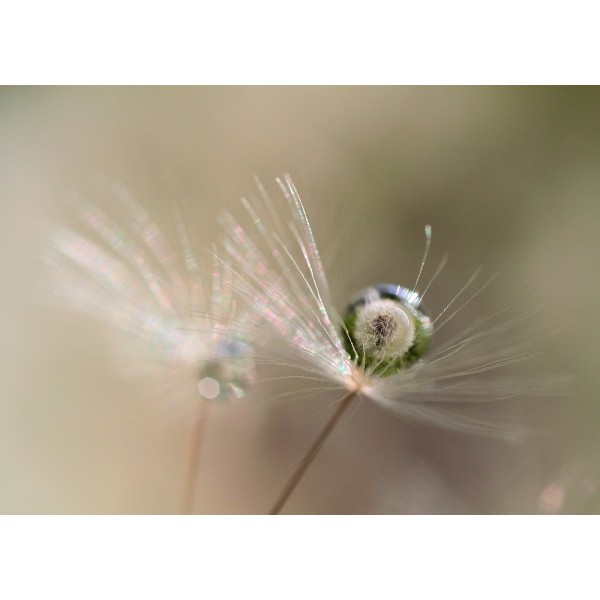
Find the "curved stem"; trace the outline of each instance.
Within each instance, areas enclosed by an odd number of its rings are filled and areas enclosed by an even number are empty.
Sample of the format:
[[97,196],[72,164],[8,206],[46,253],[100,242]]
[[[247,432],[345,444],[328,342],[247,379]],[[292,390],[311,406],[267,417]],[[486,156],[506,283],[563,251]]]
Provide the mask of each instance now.
[[194,502],[194,498],[203,440],[206,423],[208,419],[208,402],[200,401],[195,417],[195,421],[191,433],[190,450],[187,467],[187,473],[185,481],[182,502],[181,514],[193,514]]
[[277,499],[269,513],[273,515],[280,513],[289,498],[320,450],[326,442],[329,436],[356,395],[354,391],[343,397],[335,411],[323,429],[306,454],[298,465]]

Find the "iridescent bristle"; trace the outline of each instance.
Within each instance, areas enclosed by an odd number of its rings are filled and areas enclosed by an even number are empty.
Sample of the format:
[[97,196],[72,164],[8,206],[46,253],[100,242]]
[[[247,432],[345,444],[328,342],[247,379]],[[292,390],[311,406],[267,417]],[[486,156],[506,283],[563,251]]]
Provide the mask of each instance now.
[[262,324],[265,353],[274,364],[290,364],[350,392],[357,391],[367,398],[397,414],[453,429],[512,437],[513,428],[463,414],[462,410],[451,410],[447,402],[457,402],[456,407],[472,402],[485,402],[527,394],[545,394],[552,390],[552,383],[535,378],[512,377],[502,369],[528,358],[530,342],[519,343],[517,334],[523,318],[507,319],[504,306],[486,317],[475,316],[459,334],[432,344],[434,327],[437,334],[494,280],[494,276],[471,292],[479,271],[464,285],[432,320],[422,309],[421,301],[445,265],[444,259],[420,295],[417,291],[431,243],[431,226],[425,226],[426,245],[415,284],[412,288],[389,284],[374,285],[352,300],[344,319],[340,318],[333,305],[324,268],[304,206],[290,177],[286,176],[283,181],[276,179],[284,202],[270,199],[262,185],[257,181],[260,197],[252,201],[244,199],[243,204],[255,228],[247,232],[230,213],[225,213],[221,219],[226,232],[225,259],[235,274],[235,288],[250,308],[253,321]]
[[[220,387],[214,398],[243,396],[254,379],[254,367],[250,347],[250,332],[244,312],[239,310],[231,292],[231,270],[213,258],[209,295],[204,292],[203,276],[195,256],[185,227],[178,209],[175,215],[183,259],[172,248],[158,227],[124,187],[116,184],[112,190],[129,214],[129,225],[121,226],[111,220],[99,207],[79,197],[73,203],[83,233],[61,226],[56,229],[50,245],[45,254],[53,294],[67,302],[75,310],[89,315],[102,322],[127,332],[145,343],[140,349],[140,359],[148,356],[149,347],[153,348],[153,356],[188,371],[200,381],[211,375]],[[199,386],[200,395],[208,399],[213,393],[201,394],[206,387]]]

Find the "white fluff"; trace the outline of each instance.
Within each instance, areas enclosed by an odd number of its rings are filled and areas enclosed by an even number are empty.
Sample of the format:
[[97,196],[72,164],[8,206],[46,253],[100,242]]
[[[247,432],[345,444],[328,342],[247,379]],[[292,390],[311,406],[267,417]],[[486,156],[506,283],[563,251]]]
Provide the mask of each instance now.
[[[490,315],[473,315],[469,325],[456,337],[440,339],[439,333],[445,325],[491,282],[493,277],[471,293],[470,289],[479,275],[479,271],[463,286],[432,321],[435,329],[433,347],[425,359],[394,375],[381,377],[353,362],[345,350],[341,336],[343,324],[333,305],[325,272],[306,212],[292,180],[287,175],[284,181],[277,180],[285,201],[272,200],[258,181],[260,200],[243,202],[257,229],[246,232],[230,213],[224,214],[222,221],[226,231],[225,261],[237,275],[236,287],[249,306],[258,325],[256,339],[263,342],[264,361],[281,365],[290,365],[304,370],[307,378],[323,382],[321,389],[337,387],[346,391],[354,391],[398,415],[461,431],[514,437],[518,427],[463,414],[464,403],[481,403],[525,395],[564,392],[564,386],[552,378],[531,376],[525,379],[510,375],[509,366],[528,358],[532,341],[518,342],[526,317],[511,315],[511,308],[503,305]],[[414,325],[408,315],[389,313],[397,327],[383,349],[409,346],[414,338]],[[387,303],[364,308],[361,324],[363,343],[372,344],[367,325],[375,312],[388,309]],[[425,294],[442,268],[442,264],[426,288]]]

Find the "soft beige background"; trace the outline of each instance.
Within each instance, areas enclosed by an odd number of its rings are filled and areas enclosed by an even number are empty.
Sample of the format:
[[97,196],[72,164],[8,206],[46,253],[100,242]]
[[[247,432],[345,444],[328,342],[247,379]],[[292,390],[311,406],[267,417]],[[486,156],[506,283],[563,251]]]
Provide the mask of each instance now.
[[[531,425],[554,433],[517,446],[403,422],[365,403],[341,424],[285,510],[306,513],[448,513],[597,512],[600,465],[598,390],[599,329],[598,325],[600,178],[600,90],[593,88],[3,88],[0,97],[0,513],[170,513],[179,511],[193,399],[186,386],[167,392],[155,373],[122,374],[117,340],[107,328],[78,315],[40,307],[41,267],[38,257],[54,223],[66,217],[65,197],[72,189],[88,194],[99,176],[124,182],[172,239],[171,198],[163,171],[175,171],[190,205],[189,223],[200,246],[218,240],[213,215],[253,189],[252,174],[270,184],[274,177],[289,171],[303,195],[331,277],[334,295],[342,309],[349,294],[372,282],[413,282],[423,248],[423,224],[431,223],[434,231],[430,270],[446,251],[450,264],[431,293],[430,303],[441,307],[479,265],[502,275],[488,304],[506,291],[527,287],[525,302],[541,308],[528,324],[533,332],[556,334],[541,345],[540,373],[571,373],[575,389],[568,398],[524,401],[516,408]],[[207,513],[264,513],[331,410],[331,396],[278,401],[265,399],[277,392],[262,385],[248,401],[212,410],[197,492],[196,511]],[[506,409],[490,407],[490,417]]]

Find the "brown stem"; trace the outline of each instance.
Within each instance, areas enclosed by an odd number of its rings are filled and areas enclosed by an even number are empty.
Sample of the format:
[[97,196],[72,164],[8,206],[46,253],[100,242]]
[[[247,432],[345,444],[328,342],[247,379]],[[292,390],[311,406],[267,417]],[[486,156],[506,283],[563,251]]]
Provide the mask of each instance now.
[[208,403],[200,400],[195,416],[195,421],[191,432],[190,451],[188,461],[186,478],[182,502],[181,514],[193,514],[194,502],[194,497],[203,439],[208,417]]
[[272,515],[280,513],[289,498],[320,450],[326,442],[329,436],[352,401],[356,397],[356,392],[351,392],[342,399],[337,408],[317,438],[301,461],[298,465],[277,499],[269,513]]

